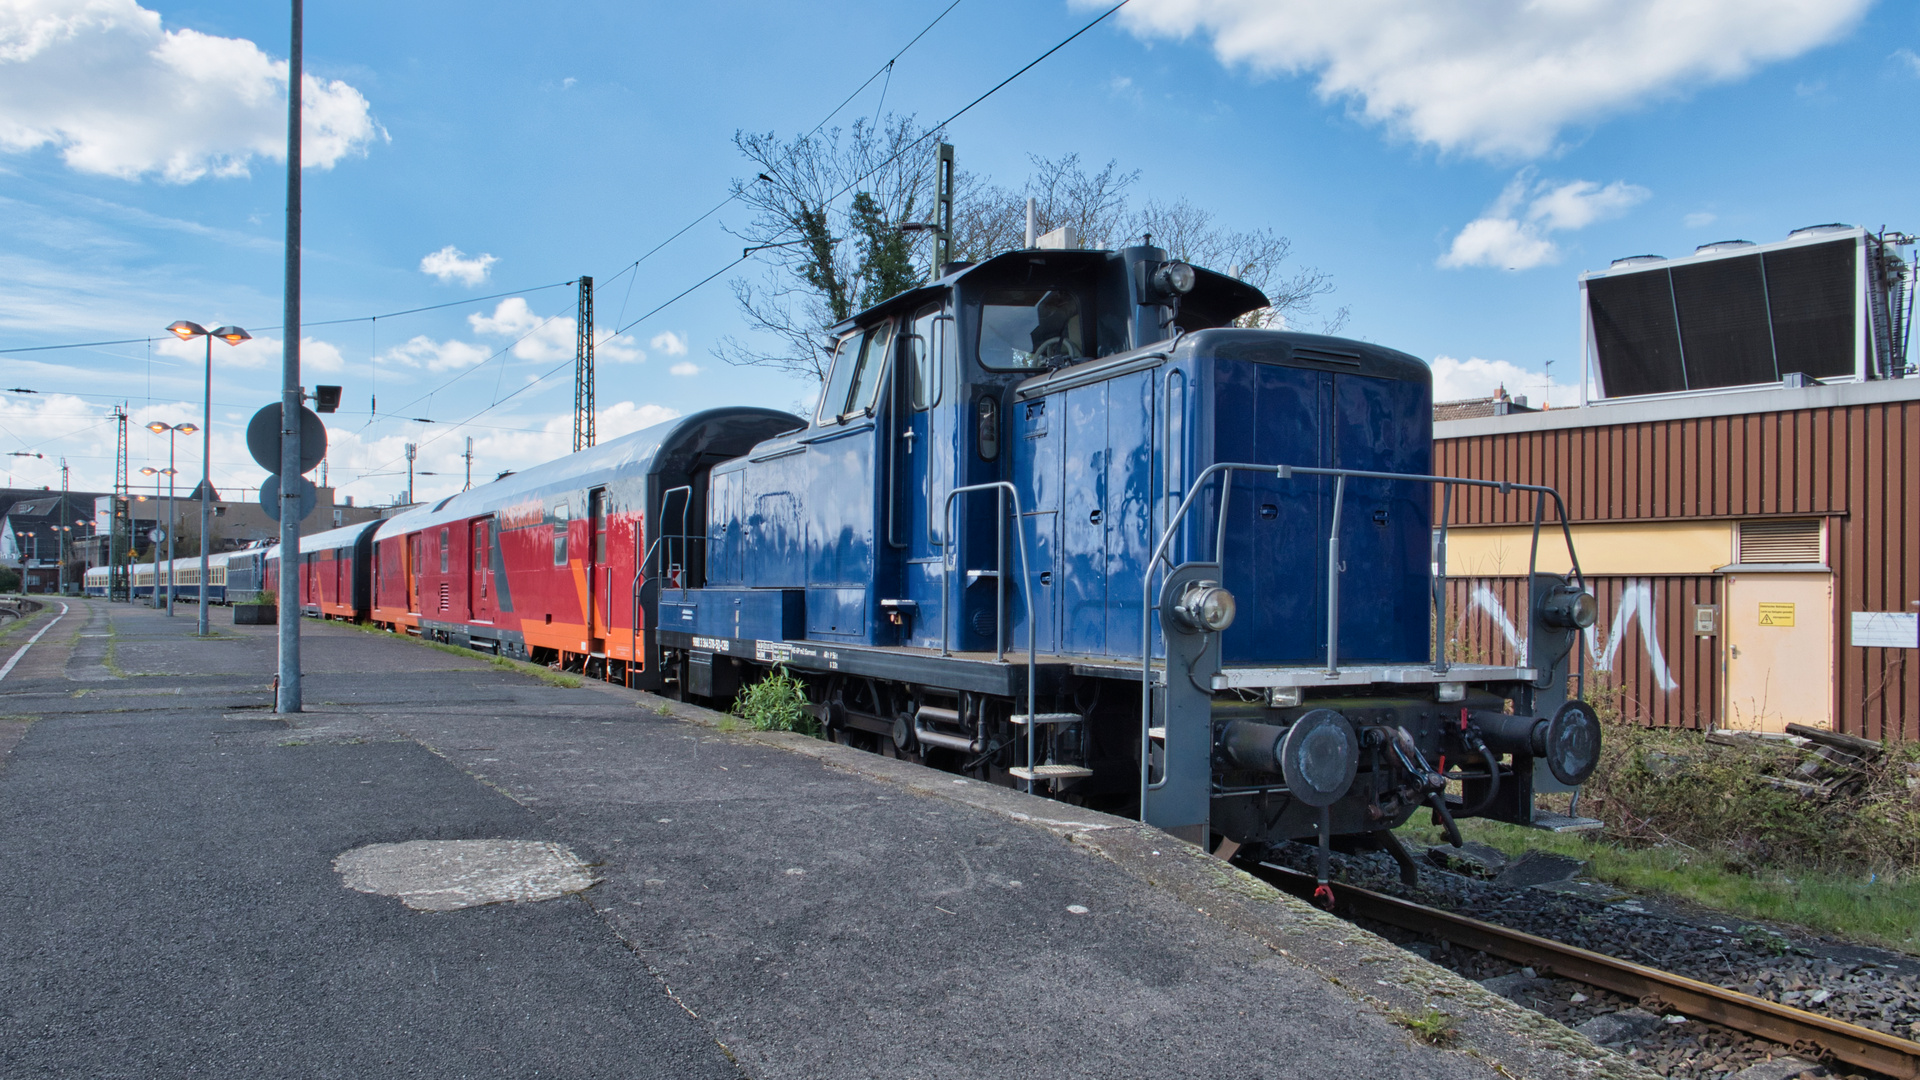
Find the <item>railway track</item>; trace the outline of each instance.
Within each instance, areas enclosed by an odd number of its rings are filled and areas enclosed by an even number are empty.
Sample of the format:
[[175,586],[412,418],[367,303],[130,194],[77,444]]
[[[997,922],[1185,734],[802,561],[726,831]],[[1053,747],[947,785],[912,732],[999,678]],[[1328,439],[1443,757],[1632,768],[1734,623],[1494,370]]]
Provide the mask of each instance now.
[[[1657,1001],[1674,1012],[1715,1023],[1792,1048],[1801,1054],[1831,1059],[1906,1080],[1920,1080],[1920,1043],[1665,971],[1354,886],[1334,884],[1336,910],[1349,916],[1370,919],[1476,950],[1631,998]],[[1263,862],[1243,868],[1289,893],[1310,898],[1314,889],[1313,876]]]

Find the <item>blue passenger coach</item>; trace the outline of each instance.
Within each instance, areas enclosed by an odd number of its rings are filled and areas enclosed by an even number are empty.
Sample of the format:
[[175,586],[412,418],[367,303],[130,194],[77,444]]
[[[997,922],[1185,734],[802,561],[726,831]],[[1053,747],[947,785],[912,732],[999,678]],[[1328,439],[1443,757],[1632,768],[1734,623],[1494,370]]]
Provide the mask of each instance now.
[[[1431,373],[1419,359],[1369,342],[1237,326],[1268,303],[1252,286],[1140,246],[1114,251],[1028,249],[961,266],[834,327],[835,357],[818,406],[800,427],[719,462],[661,508],[645,582],[657,611],[648,679],[678,693],[722,701],[776,663],[800,676],[832,737],[1143,818],[1187,838],[1257,845],[1310,836],[1395,847],[1389,830],[1423,807],[1448,827],[1458,815],[1533,822],[1536,792],[1577,786],[1597,759],[1599,730],[1590,708],[1570,695],[1572,645],[1595,609],[1579,575],[1535,575],[1526,667],[1450,664],[1433,628],[1445,625],[1444,505],[1476,483],[1431,477]],[[1551,491],[1495,484],[1519,516],[1564,518]]]

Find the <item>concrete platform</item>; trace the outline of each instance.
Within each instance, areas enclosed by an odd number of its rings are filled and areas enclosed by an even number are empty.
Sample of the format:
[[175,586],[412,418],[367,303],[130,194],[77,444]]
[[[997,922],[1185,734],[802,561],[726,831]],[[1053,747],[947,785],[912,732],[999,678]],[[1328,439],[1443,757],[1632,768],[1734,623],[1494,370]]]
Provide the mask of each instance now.
[[[1146,827],[798,736],[721,733],[715,714],[598,684],[564,688],[467,656],[334,624],[305,623],[306,712],[287,724],[269,713],[273,629],[230,626],[216,610],[216,640],[194,640],[191,608],[170,619],[146,608],[79,600],[0,684],[0,745],[19,735],[0,773],[0,1075],[22,1076],[1116,1077],[1643,1077],[1651,1075],[1581,1037]],[[543,841],[579,855],[599,883],[556,899],[430,911],[344,885],[333,860],[367,845],[429,840]],[[1421,1042],[1403,1021],[1432,1009],[1449,1015],[1457,1033],[1444,1047]],[[0,640],[0,664],[25,640],[17,631]]]

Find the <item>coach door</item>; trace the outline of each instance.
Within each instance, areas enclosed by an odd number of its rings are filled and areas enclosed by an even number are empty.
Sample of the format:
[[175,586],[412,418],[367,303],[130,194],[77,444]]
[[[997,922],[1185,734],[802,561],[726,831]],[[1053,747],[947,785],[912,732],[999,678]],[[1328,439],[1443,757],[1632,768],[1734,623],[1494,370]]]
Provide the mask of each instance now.
[[587,561],[587,575],[591,616],[590,624],[591,652],[604,653],[611,623],[611,605],[613,594],[612,571],[608,557],[608,502],[606,488],[590,490],[588,498],[590,539]]
[[420,576],[424,568],[423,533],[416,532],[407,536],[407,565],[404,569],[407,592],[407,612],[416,615],[421,614],[420,591]]
[[471,538],[470,582],[468,591],[471,620],[479,622],[493,622],[497,604],[492,577],[491,560],[492,518],[484,518],[470,522]]

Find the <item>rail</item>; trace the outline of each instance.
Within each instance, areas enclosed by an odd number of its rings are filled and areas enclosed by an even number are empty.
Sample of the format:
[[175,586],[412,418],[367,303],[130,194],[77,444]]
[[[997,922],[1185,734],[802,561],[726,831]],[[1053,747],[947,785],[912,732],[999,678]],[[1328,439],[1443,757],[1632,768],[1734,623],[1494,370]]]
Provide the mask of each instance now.
[[1232,474],[1237,472],[1268,473],[1284,481],[1300,475],[1334,478],[1333,516],[1328,530],[1326,672],[1333,677],[1339,672],[1340,533],[1345,487],[1349,478],[1443,485],[1443,511],[1434,544],[1433,578],[1434,630],[1431,665],[1437,675],[1449,670],[1445,653],[1446,603],[1445,539],[1450,522],[1453,487],[1460,486],[1491,488],[1504,495],[1520,490],[1535,493],[1535,510],[1529,560],[1529,581],[1537,566],[1540,533],[1547,496],[1552,497],[1576,581],[1583,583],[1565,504],[1558,492],[1548,487],[1511,482],[1376,471],[1246,463],[1216,463],[1201,471],[1170,518],[1147,563],[1142,589],[1141,721],[1140,803],[1144,814],[1148,791],[1164,786],[1166,777],[1154,782],[1151,775],[1152,684],[1151,680],[1153,581],[1162,568],[1174,569],[1167,553],[1193,504],[1216,475],[1221,478],[1213,562],[1224,569]]
[[[1343,883],[1335,888],[1335,904],[1354,915],[1436,937],[1639,1000],[1652,996],[1685,1015],[1701,1018],[1788,1046],[1811,1046],[1844,1062],[1908,1080],[1920,1080],[1920,1043],[1665,971]],[[1268,863],[1246,869],[1269,883],[1298,895],[1311,895],[1316,883],[1312,876]]]
[[[1013,505],[1016,524],[1015,535],[1020,563],[1022,592],[1027,614],[1027,744],[1027,759],[1030,772],[1039,763],[1035,760],[1036,702],[1035,681],[1037,665],[1035,651],[1035,627],[1037,616],[1032,600],[1030,567],[1023,527],[1018,525],[1023,518],[1017,490],[1011,482],[1000,481],[953,488],[948,494],[943,507],[942,524],[949,537],[954,535],[952,517],[956,499],[962,495],[991,490],[1000,492],[1004,497],[996,500],[996,569],[994,573],[996,605],[995,637],[996,660],[1004,662],[1006,641],[1005,613],[1006,593],[1006,511],[1009,501]],[[941,656],[950,656],[948,628],[956,608],[951,605],[950,563],[957,558],[958,542],[948,545],[942,558],[941,635]],[[1034,779],[1028,776],[1026,791],[1032,792]]]

